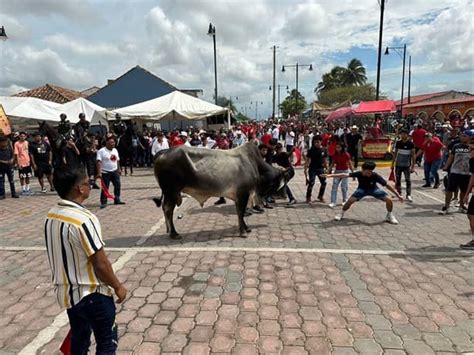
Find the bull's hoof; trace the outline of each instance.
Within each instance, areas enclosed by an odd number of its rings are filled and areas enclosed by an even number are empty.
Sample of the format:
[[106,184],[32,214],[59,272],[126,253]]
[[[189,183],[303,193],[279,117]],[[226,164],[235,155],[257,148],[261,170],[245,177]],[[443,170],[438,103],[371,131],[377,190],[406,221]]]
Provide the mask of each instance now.
[[181,240],[182,238],[183,237],[179,234],[178,233],[174,234],[170,234],[170,238],[174,240]]

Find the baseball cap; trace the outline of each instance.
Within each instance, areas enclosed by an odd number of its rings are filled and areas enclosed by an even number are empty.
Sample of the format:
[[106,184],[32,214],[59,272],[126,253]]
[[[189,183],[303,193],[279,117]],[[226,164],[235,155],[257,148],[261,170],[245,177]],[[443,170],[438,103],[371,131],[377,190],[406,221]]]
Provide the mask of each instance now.
[[474,137],[474,130],[466,130],[462,132],[462,136],[463,135],[470,137]]
[[188,137],[188,133],[184,131],[183,130],[180,134],[180,136]]

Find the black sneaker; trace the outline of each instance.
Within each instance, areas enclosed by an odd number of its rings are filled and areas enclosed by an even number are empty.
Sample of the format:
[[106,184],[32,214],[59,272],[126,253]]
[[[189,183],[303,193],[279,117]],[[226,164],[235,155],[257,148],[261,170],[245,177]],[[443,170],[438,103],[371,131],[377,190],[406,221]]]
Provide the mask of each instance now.
[[420,187],[424,188],[428,188],[432,186],[429,184],[425,184]]
[[252,210],[254,211],[252,212],[259,213],[263,213],[264,211],[265,210],[261,207],[257,205],[255,206],[253,206]]
[[122,201],[117,201],[113,203],[116,205],[125,205],[126,203]]
[[438,182],[434,184],[433,189],[438,189],[440,185],[440,183]]
[[270,204],[266,203],[268,204],[264,204],[264,208],[270,209],[274,209],[273,208]]
[[16,193],[12,193],[11,197],[14,198],[19,198],[19,195]]
[[461,249],[470,250],[474,250],[474,240],[471,240],[471,241],[465,244],[461,244],[460,247]]

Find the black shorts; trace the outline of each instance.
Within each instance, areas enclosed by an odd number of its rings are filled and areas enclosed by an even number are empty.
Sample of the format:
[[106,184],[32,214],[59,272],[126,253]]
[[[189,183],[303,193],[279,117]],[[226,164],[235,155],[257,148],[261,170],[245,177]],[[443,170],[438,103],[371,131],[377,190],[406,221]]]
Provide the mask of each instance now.
[[453,173],[450,173],[448,179],[448,184],[447,191],[452,192],[454,192],[459,188],[462,193],[466,192],[469,184],[470,179],[470,175],[465,175]]
[[37,165],[37,170],[35,171],[35,175],[36,177],[41,179],[45,175],[50,175],[52,172],[52,165],[42,164],[41,165]]
[[469,202],[468,207],[467,214],[470,215],[474,215],[474,195],[472,195]]
[[25,178],[29,178],[32,177],[32,171],[31,166],[29,166],[27,167],[19,168],[18,173],[19,171],[19,176],[21,179]]

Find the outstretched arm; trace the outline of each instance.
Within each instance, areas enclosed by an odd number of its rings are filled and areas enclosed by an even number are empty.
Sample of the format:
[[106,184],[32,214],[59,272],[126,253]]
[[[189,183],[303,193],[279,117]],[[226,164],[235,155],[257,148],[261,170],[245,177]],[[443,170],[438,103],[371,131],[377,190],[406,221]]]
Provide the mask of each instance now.
[[323,176],[327,178],[346,178],[350,177],[350,174],[344,173],[339,173],[335,174],[324,174]]
[[397,196],[397,197],[402,203],[404,200],[403,198],[399,193],[392,185],[388,184],[384,187],[386,188],[396,196]]

